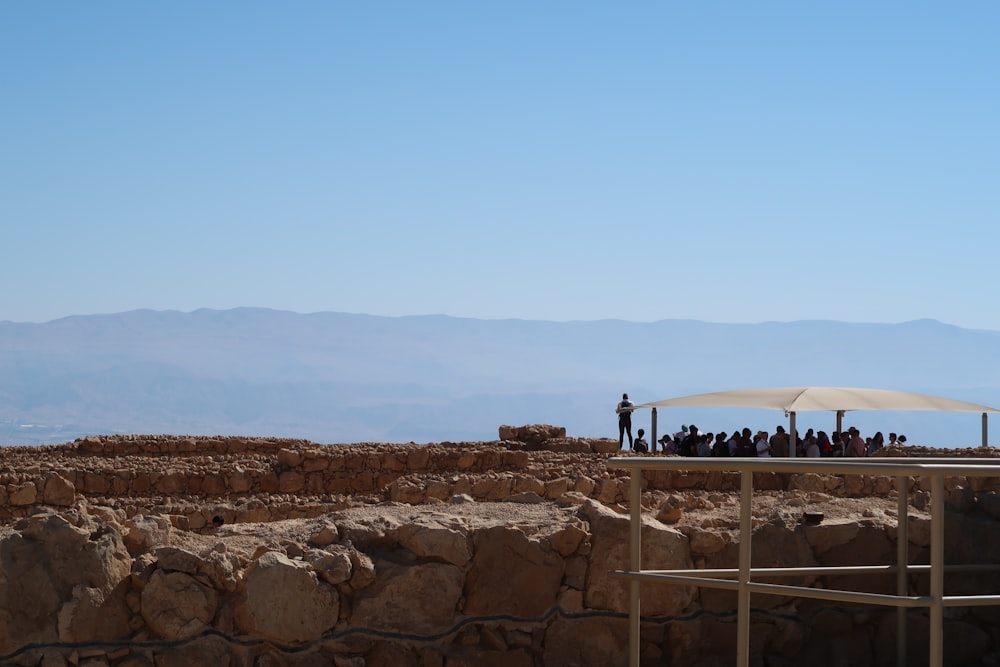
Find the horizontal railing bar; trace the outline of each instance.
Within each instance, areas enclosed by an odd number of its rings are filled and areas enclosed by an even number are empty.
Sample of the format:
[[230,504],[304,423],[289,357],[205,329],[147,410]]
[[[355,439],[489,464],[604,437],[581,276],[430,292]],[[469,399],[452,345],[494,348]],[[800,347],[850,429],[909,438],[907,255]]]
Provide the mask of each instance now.
[[[928,596],[901,596],[829,589],[763,583],[759,582],[749,582],[745,585],[751,592],[764,594],[794,597],[800,597],[845,602],[851,602],[898,607],[929,607],[932,599]],[[664,583],[687,584],[692,586],[737,591],[741,584],[737,581],[726,579],[718,579],[643,572],[613,571],[610,575],[624,579]]]
[[1000,464],[1000,457],[880,457],[876,456],[870,458],[889,461],[904,458],[910,462],[921,463],[944,464],[951,462],[959,461],[963,464],[969,464],[973,465],[980,464],[987,465],[996,464]]
[[[816,575],[821,576],[844,574],[890,574],[898,572],[899,568],[895,565],[864,565],[860,566],[829,566],[770,568],[751,568],[750,574],[768,577]],[[696,577],[737,577],[740,571],[736,568],[718,568],[712,569],[643,570],[640,572],[658,574],[665,573]],[[1000,571],[1000,564],[955,564],[945,566],[945,572],[981,572]],[[931,565],[908,565],[906,571],[913,573],[929,572]]]
[[[895,566],[887,565],[873,565],[869,566],[831,566],[776,568],[750,568],[751,576],[756,575],[780,577],[782,576],[825,575],[839,574],[890,573],[895,572]],[[696,577],[735,577],[739,575],[739,570],[735,568],[726,568],[722,569],[697,569],[675,570],[644,570],[640,572],[660,574],[665,573]],[[996,567],[1000,570],[1000,564]]]
[[942,601],[944,606],[960,607],[971,606],[991,606],[1000,605],[1000,595],[982,595],[980,596],[943,596]]
[[975,476],[1000,476],[1000,459],[995,463],[970,463],[967,459],[956,463],[947,463],[947,459],[938,459],[928,463],[898,463],[891,459],[883,459],[876,462],[869,459],[855,461],[796,457],[789,458],[713,457],[612,457],[606,463],[611,468],[650,470],[666,470],[738,472],[748,470],[752,472],[807,472],[831,474],[863,474],[893,476],[919,476],[937,474]]
[[785,585],[748,582],[747,587],[753,592],[774,595],[796,597],[802,597],[825,600],[847,602],[855,602],[896,607],[929,607],[933,600],[928,596],[915,596],[911,597],[837,590],[838,589],[824,589]]
[[645,571],[635,572],[617,570],[609,572],[611,576],[629,580],[650,581],[664,583],[689,584],[693,586],[738,591],[739,582],[729,579],[717,579],[668,574],[653,573]]

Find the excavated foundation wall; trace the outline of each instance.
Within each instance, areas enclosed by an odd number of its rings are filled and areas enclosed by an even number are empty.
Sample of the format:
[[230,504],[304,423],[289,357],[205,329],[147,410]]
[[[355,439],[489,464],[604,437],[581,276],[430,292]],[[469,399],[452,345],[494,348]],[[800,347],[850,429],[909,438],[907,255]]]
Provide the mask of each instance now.
[[[8,447],[0,451],[0,520],[21,517],[33,505],[67,506],[80,497],[132,513],[155,511],[185,516],[191,529],[203,528],[214,514],[212,501],[239,507],[241,521],[262,521],[311,516],[354,499],[387,500],[417,504],[467,494],[480,501],[503,501],[516,494],[531,493],[552,501],[570,490],[609,505],[625,503],[628,492],[628,472],[607,469],[606,459],[617,453],[617,441],[604,439],[543,438],[533,445],[518,441],[413,445],[321,445],[301,440],[162,436],[110,436],[85,438],[68,445],[32,448]],[[888,477],[758,473],[754,477],[755,489],[777,491],[802,490],[849,497],[887,495],[894,492],[896,480]],[[738,473],[690,473],[658,471],[644,474],[644,489],[651,493],[695,490],[728,492],[739,489]],[[961,487],[979,492],[1000,490],[1000,478],[946,478],[946,489]],[[908,491],[929,490],[924,480],[916,479]]]
[[[34,448],[5,452],[0,477],[8,528],[0,544],[0,665],[160,667],[195,665],[394,667],[626,665],[628,585],[608,573],[627,566],[628,518],[623,505],[629,479],[611,474],[591,444],[568,440],[548,444],[554,451],[513,442],[403,446],[379,445],[325,447],[298,441],[119,437],[81,441],[62,448]],[[752,648],[756,665],[895,665],[895,611],[764,595],[753,597]],[[734,664],[736,593],[643,584],[642,664],[702,667]],[[892,564],[896,553],[896,521],[875,502],[863,518],[803,524],[786,512],[756,518],[753,538],[755,566]],[[736,567],[739,543],[731,525],[705,527],[665,523],[660,505],[683,508],[686,496],[736,503],[736,476],[664,474],[645,479],[644,568]],[[990,480],[976,483],[956,477],[948,481],[947,562],[1000,563],[1000,508]],[[993,607],[950,610],[944,631],[948,665],[979,665],[1000,657],[1000,619]],[[889,479],[854,476],[758,475],[757,486],[780,494],[891,497],[896,493]],[[803,578],[786,583],[873,592],[895,593],[894,574]],[[924,564],[928,557],[927,490],[911,485],[910,561]],[[984,573],[948,575],[946,595],[1000,591],[1000,578]],[[927,614],[909,611],[909,665],[926,663]],[[267,523],[290,518],[301,522],[298,539],[269,533]],[[916,574],[910,581],[912,594],[927,594],[926,577]],[[205,524],[213,515],[224,519],[221,529]]]

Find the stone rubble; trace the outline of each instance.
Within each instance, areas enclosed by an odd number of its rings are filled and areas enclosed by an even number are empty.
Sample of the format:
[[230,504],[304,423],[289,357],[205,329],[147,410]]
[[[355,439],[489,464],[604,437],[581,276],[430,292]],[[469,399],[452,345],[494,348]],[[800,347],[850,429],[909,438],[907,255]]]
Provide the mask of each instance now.
[[[386,667],[627,665],[629,584],[612,573],[628,567],[628,473],[607,468],[607,458],[619,454],[617,440],[568,438],[561,426],[500,427],[500,441],[471,443],[325,445],[288,439],[129,435],[90,437],[62,446],[0,448],[0,664],[51,667],[200,665]],[[896,479],[858,475],[758,474],[755,479],[753,554],[755,566],[801,566],[894,563],[896,552]],[[734,568],[738,558],[739,494],[737,473],[658,472],[644,475],[642,542],[644,568]],[[895,665],[895,611],[781,596],[755,595],[752,634],[754,665]],[[701,667],[732,664],[735,654],[735,591],[642,583],[642,664]],[[1000,562],[1000,480],[948,478],[948,563]],[[1000,624],[992,607],[950,608],[944,629],[949,664],[1000,664]],[[930,537],[926,489],[915,479],[904,491],[910,499],[908,534],[911,562],[927,563]],[[791,584],[894,593],[895,577],[860,575],[800,576]],[[1000,587],[1000,574],[949,574],[948,594],[978,593]],[[926,655],[927,615],[913,609],[908,615],[911,664]],[[911,594],[926,594],[927,576],[911,576]],[[819,510],[825,518],[815,525],[802,521],[805,510]],[[965,450],[965,455],[994,456],[993,450]]]

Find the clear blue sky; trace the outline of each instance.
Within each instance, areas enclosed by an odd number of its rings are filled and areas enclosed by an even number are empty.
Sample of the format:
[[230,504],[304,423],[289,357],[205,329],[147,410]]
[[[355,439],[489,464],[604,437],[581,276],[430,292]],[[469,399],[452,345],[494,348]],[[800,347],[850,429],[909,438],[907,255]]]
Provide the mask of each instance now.
[[925,317],[973,328],[1000,329],[995,277],[1000,231],[1000,5],[993,2],[633,2],[8,2],[0,4],[0,249],[0,320],[33,321],[144,308],[185,310],[258,306],[292,310],[562,320],[690,318],[718,322],[817,319],[892,323]]

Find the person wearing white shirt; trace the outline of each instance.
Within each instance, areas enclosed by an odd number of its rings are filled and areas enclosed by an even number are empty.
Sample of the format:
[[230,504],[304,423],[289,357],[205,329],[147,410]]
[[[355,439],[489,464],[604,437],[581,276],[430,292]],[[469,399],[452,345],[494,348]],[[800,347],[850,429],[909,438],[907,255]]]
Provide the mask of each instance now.
[[714,439],[714,434],[709,433],[704,435],[698,436],[701,438],[696,448],[697,457],[711,457],[711,446]]
[[755,444],[757,457],[771,457],[770,451],[771,447],[768,438],[768,434],[762,430],[758,435]]

